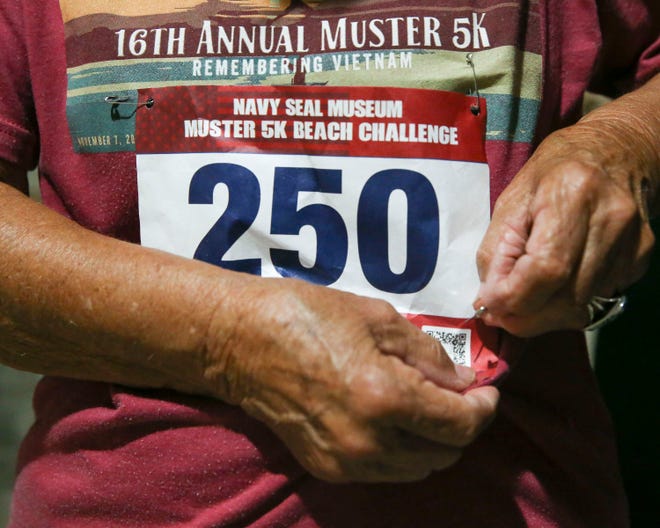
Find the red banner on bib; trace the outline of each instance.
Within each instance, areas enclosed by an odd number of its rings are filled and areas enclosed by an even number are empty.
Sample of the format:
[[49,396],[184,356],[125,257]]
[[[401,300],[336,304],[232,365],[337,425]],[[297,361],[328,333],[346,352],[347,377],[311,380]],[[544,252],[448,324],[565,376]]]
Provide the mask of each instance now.
[[254,152],[290,154],[416,158],[485,162],[484,139],[486,116],[485,105],[477,115],[471,110],[477,102],[476,98],[457,93],[421,89],[368,87],[286,86],[215,87],[212,91],[203,86],[140,90],[140,100],[154,99],[154,105],[137,113],[136,146],[138,153],[188,152]]

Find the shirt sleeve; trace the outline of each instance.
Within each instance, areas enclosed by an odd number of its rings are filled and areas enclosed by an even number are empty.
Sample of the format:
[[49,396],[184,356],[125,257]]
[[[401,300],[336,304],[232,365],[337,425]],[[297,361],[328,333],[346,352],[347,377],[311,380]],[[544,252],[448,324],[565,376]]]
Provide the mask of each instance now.
[[28,37],[23,30],[23,3],[20,1],[2,2],[0,13],[0,73],[0,158],[22,169],[28,170],[34,168],[38,155],[37,127],[30,83],[29,53],[26,43]]
[[597,68],[589,90],[612,97],[616,97],[641,85],[660,71],[660,0],[602,0],[597,3],[603,43],[597,64]]

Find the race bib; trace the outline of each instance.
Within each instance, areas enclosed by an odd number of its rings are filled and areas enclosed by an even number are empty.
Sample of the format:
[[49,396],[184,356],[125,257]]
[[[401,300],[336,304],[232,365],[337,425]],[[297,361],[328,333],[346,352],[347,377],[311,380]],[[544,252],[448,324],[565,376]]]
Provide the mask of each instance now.
[[485,108],[474,112],[475,99],[458,93],[399,88],[304,86],[198,86],[140,90],[140,100],[153,100],[154,104],[136,113],[136,137],[141,244],[232,269],[268,277],[296,277],[322,285],[386,300],[425,331],[440,340],[454,361],[468,366],[485,345],[469,319],[479,283],[474,255],[489,223],[489,173],[484,150]]

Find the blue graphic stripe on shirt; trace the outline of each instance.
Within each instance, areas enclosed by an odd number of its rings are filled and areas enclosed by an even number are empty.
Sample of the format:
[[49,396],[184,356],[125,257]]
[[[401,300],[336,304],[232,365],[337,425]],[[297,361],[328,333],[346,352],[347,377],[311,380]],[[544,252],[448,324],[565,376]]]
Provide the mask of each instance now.
[[[474,91],[473,71],[466,63],[466,54],[458,52],[415,50],[364,54],[336,53],[303,57],[232,57],[113,61],[69,69],[67,110],[75,147],[78,152],[108,152],[134,149],[134,107],[129,104],[114,106],[104,100],[109,96],[126,96],[135,105],[138,88],[195,85],[290,85],[294,79],[293,69],[304,70],[304,75],[296,75],[297,82],[338,86],[405,86],[470,93]],[[531,142],[535,128],[540,96],[540,58],[537,54],[519,52],[515,47],[505,46],[473,53],[479,91],[488,104],[487,140]],[[522,75],[514,76],[506,65],[514,61],[520,62]]]

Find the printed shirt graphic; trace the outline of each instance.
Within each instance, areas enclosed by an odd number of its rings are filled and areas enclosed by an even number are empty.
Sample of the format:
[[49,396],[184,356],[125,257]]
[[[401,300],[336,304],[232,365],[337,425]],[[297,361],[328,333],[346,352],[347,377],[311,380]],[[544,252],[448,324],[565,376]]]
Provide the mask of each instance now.
[[[86,3],[81,5],[60,0],[67,31],[68,88],[67,111],[74,148],[80,153],[136,151],[142,243],[239,270],[270,276],[290,276],[385,299],[430,334],[441,340],[454,360],[477,367],[485,380],[496,363],[496,332],[468,320],[478,284],[474,257],[489,218],[489,181],[482,140],[531,142],[540,98],[541,59],[534,31],[518,35],[520,8],[516,3],[415,1],[408,4],[376,0],[339,3],[208,1]],[[388,137],[364,142],[363,127],[375,121],[341,119],[328,126],[328,105],[335,100],[366,103],[406,101],[400,110],[405,129],[390,129]],[[460,137],[461,148],[409,140],[429,124]],[[169,126],[188,138],[174,145],[163,140],[161,131]],[[538,24],[535,2],[524,13],[531,28]],[[287,116],[284,105],[296,100],[302,106]],[[236,106],[254,104],[247,117]],[[478,105],[484,110],[476,117],[469,107]],[[462,95],[475,92],[475,75],[480,98]],[[296,133],[293,120],[307,123]],[[445,113],[443,105],[462,110]]]
[[[466,53],[472,53],[480,92],[489,107],[487,139],[530,142],[535,127],[541,91],[541,62],[539,32],[531,30],[539,25],[536,1],[526,2],[527,25],[520,22],[521,10],[517,2],[461,1],[439,3],[427,0],[406,3],[374,0],[350,2],[350,15],[345,7],[328,2],[306,4],[273,0],[238,1],[216,0],[151,1],[79,2],[60,0],[66,31],[68,70],[68,115],[75,148],[82,152],[134,150],[134,113],[138,88],[171,86],[222,85],[328,84],[336,86],[390,86],[427,88],[467,93],[475,91],[472,70],[466,66]],[[105,103],[106,97],[127,99],[111,117],[112,103]],[[528,28],[523,36],[518,33],[519,27]]]

